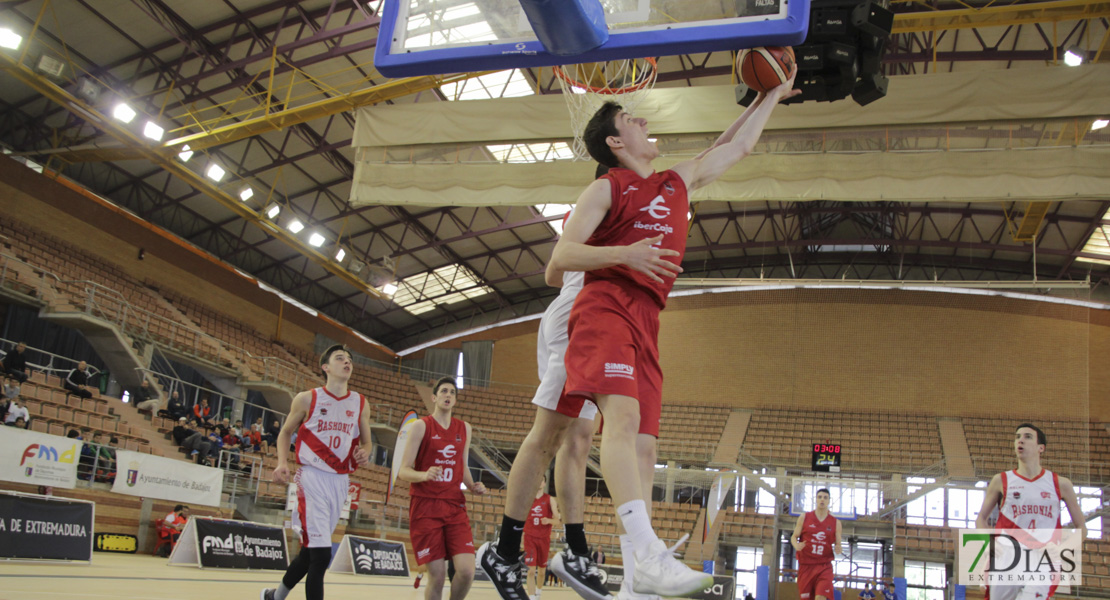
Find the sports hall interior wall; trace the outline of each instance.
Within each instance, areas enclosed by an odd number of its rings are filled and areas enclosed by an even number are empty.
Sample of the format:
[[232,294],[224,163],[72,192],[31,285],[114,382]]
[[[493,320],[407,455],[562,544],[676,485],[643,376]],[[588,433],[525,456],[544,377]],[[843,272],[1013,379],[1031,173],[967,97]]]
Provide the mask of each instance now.
[[[281,310],[281,300],[199,250],[186,246],[163,231],[140,220],[123,210],[87,196],[35,172],[8,157],[0,156],[0,213],[62,239],[80,243],[85,250],[121,268],[137,279],[150,285],[163,287],[211,306],[261,332],[277,338],[278,314],[282,312],[280,340],[311,352],[317,332],[347,344],[369,358],[389,362],[394,360],[391,352],[365,342],[346,329],[327,319],[314,317],[289,304]],[[145,249],[144,259],[138,259],[139,248]]]
[[[664,396],[667,403],[755,408],[785,407],[824,410],[908,412],[940,416],[1009,415],[1028,419],[1101,420],[1110,414],[1110,375],[1099,360],[1110,352],[1110,312],[1067,305],[990,296],[892,290],[826,290],[807,289],[710,294],[673,298],[660,318],[660,358],[665,377]],[[536,385],[535,322],[530,333],[495,340],[492,377],[496,381]]]

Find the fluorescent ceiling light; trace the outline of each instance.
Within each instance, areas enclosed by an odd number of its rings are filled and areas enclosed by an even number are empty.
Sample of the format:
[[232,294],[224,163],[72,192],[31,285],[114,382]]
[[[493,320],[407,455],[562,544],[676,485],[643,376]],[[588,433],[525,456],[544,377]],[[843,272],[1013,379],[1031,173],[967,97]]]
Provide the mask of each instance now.
[[299,232],[304,229],[304,224],[297,219],[294,219],[288,226],[289,231],[295,234]]
[[164,129],[151,121],[149,121],[145,124],[143,133],[145,137],[157,141],[161,141],[164,133]]
[[1092,124],[1090,130],[1098,130],[1104,128],[1109,124],[1110,124],[1110,120],[1106,119],[1096,119]]
[[186,162],[193,156],[194,152],[190,149],[189,145],[184,145],[181,152],[178,153],[178,157],[182,162]]
[[246,201],[253,197],[253,192],[252,188],[246,187],[240,192],[239,196],[242,201]]
[[276,204],[271,204],[268,208],[266,212],[267,217],[272,219],[279,214],[281,209],[280,205]]
[[0,47],[10,49],[17,49],[21,43],[23,38],[10,29],[8,28],[0,28]]
[[137,114],[135,110],[125,103],[121,103],[116,105],[112,113],[114,118],[125,123],[130,123]]
[[1068,66],[1075,67],[1081,65],[1084,61],[1084,57],[1081,50],[1074,48],[1069,48],[1064,55],[1064,63]]
[[218,182],[222,180],[226,173],[220,166],[214,163],[211,163],[208,168],[206,172],[206,176],[214,181]]
[[341,261],[344,259],[345,255],[346,254],[344,249],[343,248],[339,248],[336,254],[335,258],[337,261]]
[[325,237],[320,234],[315,232],[311,234],[309,240],[309,244],[315,247],[321,247],[325,241]]
[[388,283],[383,286],[382,291],[385,295],[389,296],[393,296],[396,292],[398,288],[396,284],[392,283]]

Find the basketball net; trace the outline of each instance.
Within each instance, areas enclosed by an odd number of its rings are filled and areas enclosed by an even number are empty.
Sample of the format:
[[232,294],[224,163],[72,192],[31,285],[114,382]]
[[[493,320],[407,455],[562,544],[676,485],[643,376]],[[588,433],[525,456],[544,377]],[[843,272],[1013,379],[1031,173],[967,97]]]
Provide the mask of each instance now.
[[554,68],[555,75],[562,81],[563,96],[568,106],[574,138],[572,148],[576,160],[591,160],[583,141],[584,128],[592,116],[605,102],[612,101],[621,104],[625,112],[631,113],[655,85],[657,73],[656,59],[643,58],[558,66]]

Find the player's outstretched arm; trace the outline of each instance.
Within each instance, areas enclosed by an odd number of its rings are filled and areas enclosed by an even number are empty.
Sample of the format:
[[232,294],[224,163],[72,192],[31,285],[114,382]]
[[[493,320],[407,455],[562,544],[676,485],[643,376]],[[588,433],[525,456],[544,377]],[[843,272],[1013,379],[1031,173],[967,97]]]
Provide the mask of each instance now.
[[408,427],[403,450],[399,448],[394,451],[402,450],[404,453],[402,458],[401,467],[398,472],[398,478],[411,483],[428,481],[438,476],[443,468],[434,466],[425,471],[418,471],[414,469],[415,460],[426,431],[426,425],[423,420],[417,420]]
[[1066,506],[1071,517],[1072,527],[1081,530],[1082,539],[1086,540],[1087,534],[1087,530],[1086,521],[1072,483],[1067,477],[1058,477],[1060,494]]
[[848,556],[848,549],[843,545],[842,530],[842,524],[839,518],[836,522],[835,539],[837,553],[842,556]]
[[472,436],[472,429],[469,423],[465,423],[467,440],[464,447],[463,458],[463,482],[468,490],[475,495],[484,495],[487,491],[483,483],[474,481],[469,466],[469,452]]
[[776,105],[783,100],[799,94],[800,90],[793,89],[794,77],[766,93],[767,97],[757,105],[755,103],[745,111],[746,118],[730,141],[712,149],[703,156],[680,163],[671,169],[682,177],[690,191],[697,189],[715,181],[718,177],[752,152]]
[[805,513],[798,516],[798,518],[791,536],[790,542],[796,553],[799,552],[806,546],[805,542],[800,541],[800,539],[803,529],[805,517]]
[[710,151],[718,147],[731,142],[739,130],[747,121],[751,114],[766,98],[766,93],[760,91],[755,99],[729,128],[718,137],[714,144],[704,150],[693,159],[698,160],[704,157]]
[[981,529],[986,529],[990,528],[988,520],[995,507],[999,506],[1003,492],[1001,478],[1001,474],[996,474],[991,479],[984,497],[984,501],[978,514],[976,520],[976,528]]
[[678,255],[678,251],[655,248],[651,245],[662,241],[662,235],[650,238],[625,246],[590,246],[585,243],[601,223],[611,206],[611,183],[606,179],[599,179],[590,184],[579,198],[575,209],[565,225],[563,233],[556,245],[546,269],[545,280],[551,286],[561,281],[561,273],[567,271],[588,271],[623,265],[646,274],[660,284],[663,277],[674,277],[683,270],[680,266],[663,258]]
[[293,400],[288,418],[284,422],[277,439],[277,464],[272,475],[272,482],[280,484],[288,483],[289,478],[289,469],[288,465],[289,455],[289,449],[293,435],[307,417],[311,404],[311,392],[300,392]]
[[362,407],[359,422],[360,431],[359,435],[360,439],[360,446],[354,452],[354,459],[359,466],[366,466],[370,461],[370,456],[373,449],[373,442],[370,430],[370,409],[368,401],[362,396]]
[[557,498],[553,497],[550,497],[550,505],[553,517],[541,519],[541,523],[546,524],[550,524],[556,527],[562,525],[562,518],[558,506]]

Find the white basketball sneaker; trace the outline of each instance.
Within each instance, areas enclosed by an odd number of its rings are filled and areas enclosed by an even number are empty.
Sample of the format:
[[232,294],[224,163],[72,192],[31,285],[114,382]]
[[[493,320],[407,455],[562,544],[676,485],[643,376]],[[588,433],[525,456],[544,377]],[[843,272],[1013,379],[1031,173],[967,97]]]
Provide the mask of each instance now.
[[675,550],[690,537],[685,535],[674,545],[669,548],[661,541],[654,542],[648,549],[648,556],[641,558],[637,555],[633,585],[633,591],[640,594],[655,594],[665,597],[684,597],[713,585],[713,575],[691,569],[675,558]]

